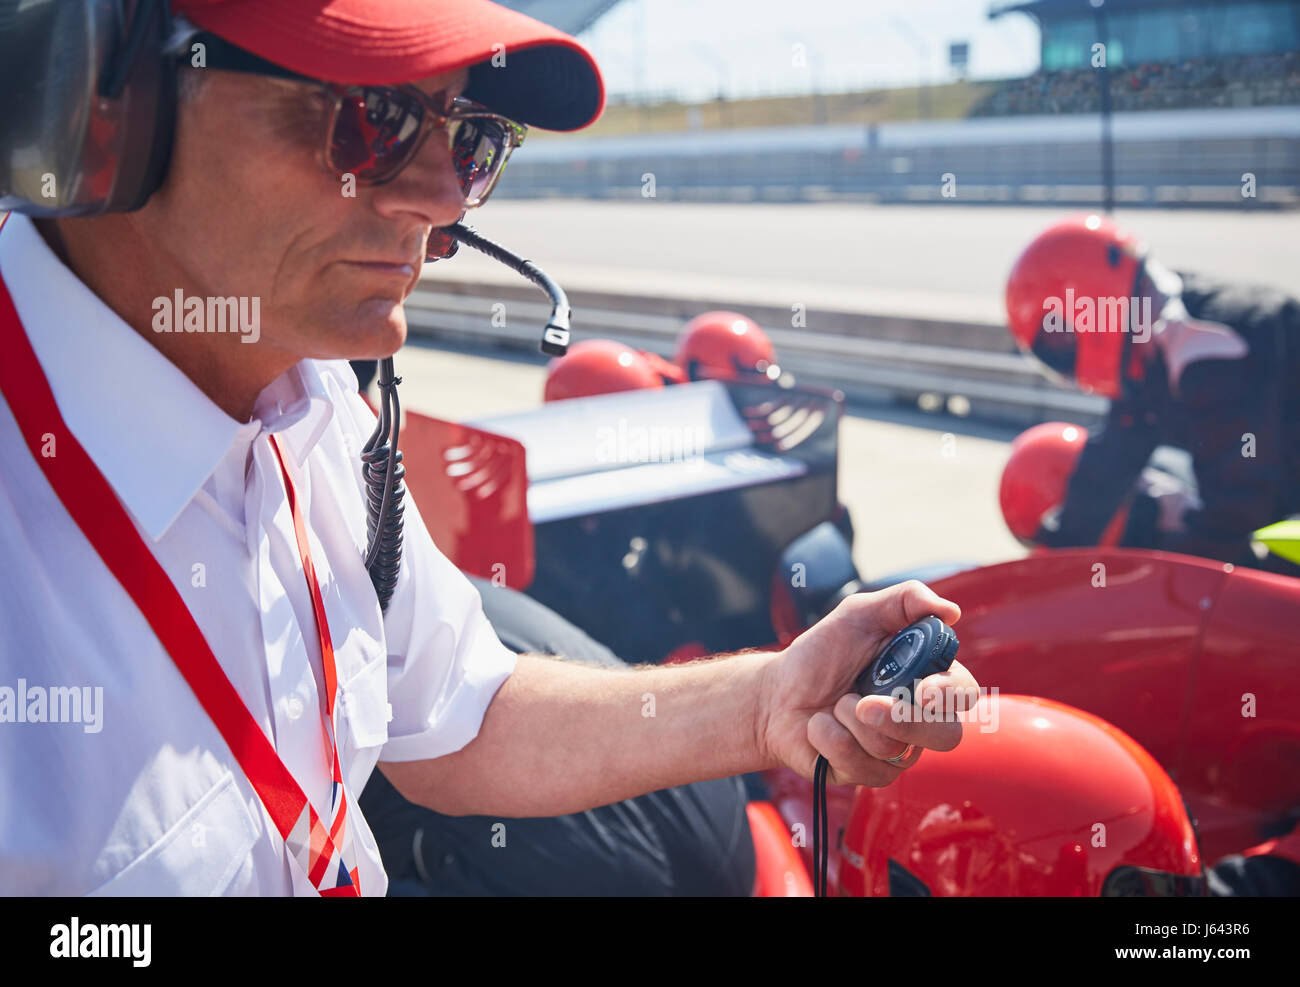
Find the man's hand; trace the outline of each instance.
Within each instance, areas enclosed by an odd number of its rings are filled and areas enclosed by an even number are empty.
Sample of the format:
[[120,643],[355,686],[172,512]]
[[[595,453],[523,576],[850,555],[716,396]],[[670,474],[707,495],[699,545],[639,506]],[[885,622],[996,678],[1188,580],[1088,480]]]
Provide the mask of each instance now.
[[[951,625],[961,617],[957,605],[937,595],[915,579],[874,593],[855,594],[841,602],[836,609],[791,643],[777,660],[768,665],[760,700],[760,739],[772,760],[786,764],[807,779],[812,777],[818,753],[830,762],[829,783],[879,787],[887,785],[920,757],[922,747],[944,752],[955,748],[962,738],[962,722],[925,717],[913,708],[906,717],[891,715],[894,700],[887,696],[860,697],[852,692],[854,680],[889,639],[905,626],[930,614]],[[918,702],[925,706],[961,711],[973,708],[978,698],[978,686],[972,675],[957,661],[947,672],[924,678]],[[917,748],[897,765],[885,761],[905,751],[910,744]],[[945,691],[942,708],[934,700],[934,689]]]

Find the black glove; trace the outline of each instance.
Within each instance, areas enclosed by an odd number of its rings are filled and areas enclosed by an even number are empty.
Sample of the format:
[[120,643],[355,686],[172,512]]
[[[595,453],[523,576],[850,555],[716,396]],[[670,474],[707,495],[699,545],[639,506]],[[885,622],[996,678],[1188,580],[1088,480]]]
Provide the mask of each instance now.
[[1210,895],[1217,897],[1300,897],[1300,865],[1284,858],[1264,854],[1248,857],[1234,855],[1223,858],[1207,873]]

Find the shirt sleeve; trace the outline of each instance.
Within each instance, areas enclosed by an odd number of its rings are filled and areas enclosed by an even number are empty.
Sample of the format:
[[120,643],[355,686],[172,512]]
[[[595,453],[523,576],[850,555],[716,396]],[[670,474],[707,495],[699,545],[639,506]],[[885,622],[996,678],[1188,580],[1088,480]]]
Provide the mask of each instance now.
[[484,615],[479,591],[435,546],[414,503],[407,499],[404,515],[405,536],[401,575],[385,616],[385,632],[388,643],[388,691],[393,711],[388,740],[381,752],[380,761],[407,761],[434,758],[460,750],[475,737],[495,693],[515,669],[517,655],[503,645]]
[[[392,762],[431,759],[458,751],[476,737],[492,697],[515,669],[517,655],[504,646],[484,615],[479,591],[434,543],[410,492],[403,502],[404,532],[401,567],[394,592],[384,617],[384,632],[387,644],[387,687],[392,716],[379,760]],[[374,416],[354,391],[345,398],[358,423],[373,428]]]
[[486,618],[478,591],[434,544],[414,503],[406,499],[406,537],[402,552],[402,571],[383,621],[389,648],[389,696],[393,709],[388,740],[380,755],[381,761],[417,761],[453,753],[475,738],[491,700],[514,670],[517,655],[503,645]]

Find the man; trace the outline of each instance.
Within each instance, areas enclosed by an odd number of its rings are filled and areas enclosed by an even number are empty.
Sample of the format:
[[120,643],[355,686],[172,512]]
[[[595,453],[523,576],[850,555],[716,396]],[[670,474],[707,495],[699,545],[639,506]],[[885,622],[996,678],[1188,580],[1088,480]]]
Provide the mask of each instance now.
[[[405,341],[404,299],[417,283],[429,235],[484,199],[506,152],[475,127],[510,128],[490,111],[553,129],[574,129],[594,120],[604,99],[591,57],[571,38],[483,0],[178,0],[172,7],[206,31],[207,68],[187,68],[167,176],[139,211],[37,223],[15,214],[0,233],[0,389],[0,553],[11,576],[0,599],[0,683],[17,683],[3,727],[23,737],[0,746],[0,890],[6,893],[383,894],[388,883],[374,839],[354,800],[375,767],[408,800],[445,814],[509,818],[574,812],[676,785],[787,764],[810,778],[819,752],[829,759],[831,784],[886,785],[922,755],[958,744],[962,725],[893,716],[888,698],[852,695],[854,677],[891,633],[928,613],[952,623],[960,611],[917,582],[852,598],[785,650],[647,670],[612,671],[508,652],[483,618],[479,594],[434,546],[414,504],[407,504],[401,572],[387,611],[382,611],[362,560],[367,541],[359,452],[374,425],[343,359],[389,356]],[[238,333],[190,330],[165,331],[170,299],[240,299],[256,322]],[[957,663],[927,684],[973,701],[975,680]],[[238,52],[333,85],[270,76]],[[381,141],[358,135],[360,114],[387,129]],[[491,109],[452,104],[465,91]]]
[[[1106,419],[1082,449],[1060,513],[1048,519],[1033,540],[1049,546],[1095,545],[1122,509],[1131,502],[1123,543],[1300,573],[1277,556],[1262,563],[1251,549],[1251,533],[1300,509],[1300,303],[1277,290],[1221,283],[1198,275],[1174,273],[1159,264],[1133,235],[1098,215],[1069,217],[1046,230],[1023,251],[1009,276],[1006,291],[1009,326],[1018,343],[1057,377],[1112,400]],[[1195,485],[1164,482],[1137,491],[1140,476],[1157,446],[1182,448],[1192,456]]]

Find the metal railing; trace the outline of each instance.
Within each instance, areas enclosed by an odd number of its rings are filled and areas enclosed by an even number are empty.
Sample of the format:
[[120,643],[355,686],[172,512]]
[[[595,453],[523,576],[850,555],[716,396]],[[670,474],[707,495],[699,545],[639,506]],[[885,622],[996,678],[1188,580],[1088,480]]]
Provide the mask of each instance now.
[[[1005,329],[993,325],[833,311],[809,312],[809,322],[818,329],[790,329],[789,312],[730,300],[670,299],[577,290],[569,292],[574,312],[574,341],[605,336],[668,357],[687,317],[711,309],[741,309],[756,319],[772,340],[782,363],[800,382],[839,389],[851,400],[878,403],[884,401],[968,414],[973,418],[1024,425],[1061,418],[1089,425],[1105,412],[1106,401],[1055,386],[1043,377],[1032,360],[1011,349]],[[424,282],[406,301],[407,318],[412,336],[510,348],[538,354],[539,329],[551,310],[529,287],[487,282]]]
[[[649,175],[653,176],[655,198],[721,201],[813,201],[831,199],[862,199],[881,202],[971,202],[1088,204],[1103,201],[1099,152],[1096,144],[1043,142],[901,147],[825,147],[749,149],[739,143],[732,151],[691,154],[656,152],[652,147],[601,157],[512,161],[510,180],[499,193],[511,197],[641,198]],[[1116,200],[1128,205],[1168,206],[1182,203],[1244,209],[1300,206],[1300,140],[1291,136],[1217,140],[1131,140],[1115,144]]]

